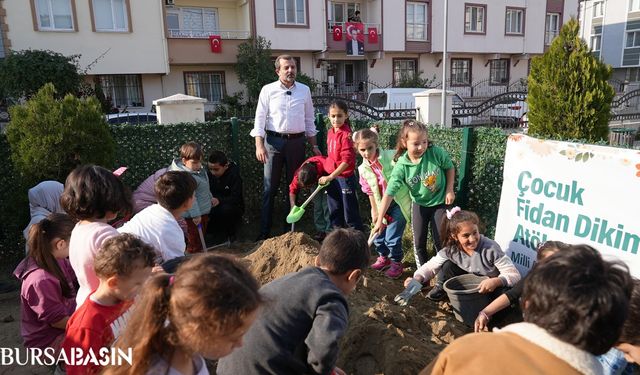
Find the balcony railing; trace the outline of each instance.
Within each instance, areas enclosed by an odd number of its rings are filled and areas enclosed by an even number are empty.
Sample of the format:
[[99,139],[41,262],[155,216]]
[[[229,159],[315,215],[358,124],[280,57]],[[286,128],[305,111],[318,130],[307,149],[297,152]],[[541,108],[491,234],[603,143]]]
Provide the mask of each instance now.
[[[346,33],[345,26],[345,22],[335,22],[331,20],[327,20],[327,30],[332,33],[334,25],[335,26],[340,26],[344,34],[345,31]],[[367,32],[368,28],[374,27],[376,28],[379,35],[382,34],[382,31],[379,23],[363,23],[365,33]]]
[[250,35],[250,31],[242,30],[221,30],[207,31],[199,30],[177,29],[168,29],[168,38],[180,38],[203,39],[207,39],[211,35],[219,35],[223,39],[229,40],[230,39],[249,39]]

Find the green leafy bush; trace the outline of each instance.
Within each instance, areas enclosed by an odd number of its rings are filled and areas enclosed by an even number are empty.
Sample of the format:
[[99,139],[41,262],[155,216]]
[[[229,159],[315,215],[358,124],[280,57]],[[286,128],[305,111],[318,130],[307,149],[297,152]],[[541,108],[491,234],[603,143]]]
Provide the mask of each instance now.
[[107,124],[102,114],[100,104],[96,98],[79,99],[69,93],[62,100],[55,99],[55,87],[51,84],[46,84],[35,96],[23,105],[17,105],[10,108],[11,120],[7,128],[7,136],[11,149],[11,157],[17,172],[21,175],[24,186],[31,186],[42,180],[49,179],[64,181],[68,173],[78,165],[88,163],[97,164],[111,168],[114,154],[114,143]]
[[82,78],[78,72],[77,61],[80,55],[66,56],[56,52],[40,50],[12,51],[6,58],[0,61],[0,98],[28,99],[36,93],[45,83],[53,83],[57,89],[59,99],[70,93],[76,94]]

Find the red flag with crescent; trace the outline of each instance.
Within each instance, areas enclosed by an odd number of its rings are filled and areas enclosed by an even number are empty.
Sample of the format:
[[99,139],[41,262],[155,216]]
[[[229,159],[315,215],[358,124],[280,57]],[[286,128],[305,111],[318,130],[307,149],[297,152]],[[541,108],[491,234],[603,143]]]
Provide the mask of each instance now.
[[221,36],[217,35],[211,35],[210,34],[209,39],[211,50],[214,53],[221,53],[221,46],[222,42],[221,40]]
[[342,39],[342,27],[339,25],[334,25],[333,28],[333,40],[336,41],[341,41]]
[[378,35],[377,28],[375,27],[369,27],[368,30],[368,42],[372,44],[374,44],[378,43]]

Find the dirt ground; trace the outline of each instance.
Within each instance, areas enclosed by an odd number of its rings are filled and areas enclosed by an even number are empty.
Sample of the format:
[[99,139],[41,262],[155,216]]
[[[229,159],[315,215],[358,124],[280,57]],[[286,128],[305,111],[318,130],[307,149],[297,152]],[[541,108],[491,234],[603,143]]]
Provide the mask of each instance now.
[[[469,332],[467,327],[455,320],[448,304],[431,302],[421,294],[415,296],[408,307],[400,307],[393,303],[394,296],[403,290],[402,282],[413,270],[406,270],[404,275],[396,280],[392,280],[373,270],[368,270],[355,292],[348,297],[350,312],[349,329],[341,344],[338,366],[350,374],[358,375],[391,374],[416,374],[425,366],[451,341]],[[236,243],[230,248],[219,248],[215,250],[243,257],[254,274],[263,284],[312,264],[320,245],[304,233],[296,232],[269,239],[258,245],[250,242]],[[21,347],[19,300],[19,291],[0,294],[0,347]],[[0,374],[51,374],[51,370],[45,367],[16,367],[0,366]]]
[[[407,269],[404,275],[396,280],[391,280],[379,272],[368,270],[362,282],[353,294],[348,297],[350,310],[349,329],[341,344],[338,366],[350,374],[360,375],[371,374],[416,374],[430,362],[449,342],[471,331],[466,326],[455,320],[448,304],[444,303],[435,303],[425,298],[423,293],[415,296],[408,307],[401,307],[393,303],[393,297],[403,290],[402,281],[412,273]],[[255,251],[245,257],[249,261],[252,272],[263,284],[274,279],[312,264],[319,247],[318,243],[304,233],[290,233],[264,241]]]

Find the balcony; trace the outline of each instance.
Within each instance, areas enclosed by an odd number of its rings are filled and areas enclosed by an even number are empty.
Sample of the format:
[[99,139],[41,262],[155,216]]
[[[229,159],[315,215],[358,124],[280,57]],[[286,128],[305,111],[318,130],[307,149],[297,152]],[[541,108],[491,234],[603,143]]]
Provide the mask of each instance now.
[[167,37],[170,38],[202,39],[208,39],[210,35],[218,35],[224,40],[234,39],[235,40],[244,40],[250,38],[250,31],[246,30],[217,30],[209,31],[199,30],[177,29],[168,29]]
[[[327,49],[331,52],[346,52],[347,31],[345,27],[345,22],[336,22],[329,20],[327,22]],[[364,52],[371,52],[380,51],[382,42],[382,31],[380,23],[363,23],[364,37]],[[378,39],[377,43],[370,43],[369,40],[368,33],[373,29],[377,30]],[[333,35],[334,27],[339,26],[343,37],[338,41],[334,40]]]
[[[242,6],[234,6],[225,1],[207,1],[207,7],[196,5],[190,5],[191,0],[175,6],[166,6],[166,32],[170,64],[232,64],[236,62],[237,47],[251,36],[250,26],[247,22],[249,9],[248,5]],[[213,53],[208,38],[213,35],[221,36],[221,52]]]

